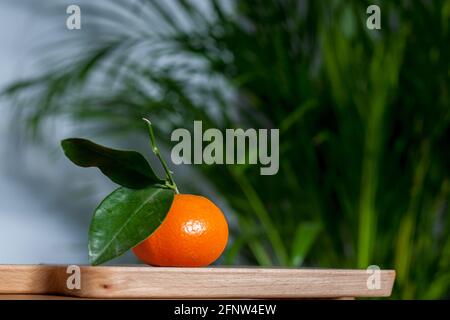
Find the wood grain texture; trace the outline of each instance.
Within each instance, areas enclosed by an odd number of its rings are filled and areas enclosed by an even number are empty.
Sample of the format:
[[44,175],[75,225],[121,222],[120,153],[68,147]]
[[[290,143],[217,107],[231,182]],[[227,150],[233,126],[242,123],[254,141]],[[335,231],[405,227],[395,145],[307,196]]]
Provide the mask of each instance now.
[[0,301],[3,300],[93,300],[91,299],[85,299],[76,297],[72,297],[57,295],[47,295],[27,294],[0,294]]
[[365,270],[319,269],[229,268],[220,267],[214,268],[165,268],[142,266],[107,266],[101,267],[81,266],[81,289],[69,290],[66,285],[67,279],[70,275],[66,271],[68,266],[30,265],[0,265],[0,294],[25,294],[58,295],[87,298],[167,298],[172,299],[257,298],[328,298],[351,297],[385,297],[390,296],[395,277],[395,270],[382,270],[380,274],[380,289],[368,289],[367,282],[369,275]]

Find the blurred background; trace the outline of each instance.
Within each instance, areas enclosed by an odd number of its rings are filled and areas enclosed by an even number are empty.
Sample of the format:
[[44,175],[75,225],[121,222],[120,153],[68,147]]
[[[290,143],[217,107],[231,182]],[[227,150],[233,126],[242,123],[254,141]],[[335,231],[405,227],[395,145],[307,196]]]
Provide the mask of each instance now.
[[[203,128],[280,128],[280,170],[276,176],[260,176],[258,165],[172,166],[182,192],[206,194],[222,206],[230,221],[233,236],[219,264],[304,267],[365,268],[372,264],[397,270],[394,298],[450,298],[450,148],[450,109],[449,98],[450,58],[449,32],[450,0],[389,1],[333,0],[162,1],[152,0],[47,1],[5,0],[0,3],[0,107],[3,115],[0,119],[0,263],[87,263],[87,232],[91,215],[97,203],[116,187],[94,169],[79,169],[63,158],[58,141],[69,136],[85,137],[111,147],[140,150],[153,162],[141,117],[149,116],[156,127],[159,144],[171,151],[170,133],[178,127],[192,129],[194,120],[203,120]],[[82,30],[66,29],[66,7],[72,4],[80,5]],[[368,30],[366,8],[373,3],[381,6],[381,30]],[[136,262],[130,254],[111,263]]]

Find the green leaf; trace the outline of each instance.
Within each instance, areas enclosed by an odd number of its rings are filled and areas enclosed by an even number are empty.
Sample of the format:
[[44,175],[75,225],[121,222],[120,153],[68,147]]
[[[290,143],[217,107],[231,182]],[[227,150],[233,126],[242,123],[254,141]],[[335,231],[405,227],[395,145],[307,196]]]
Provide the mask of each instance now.
[[61,141],[61,144],[65,154],[72,162],[81,167],[97,167],[109,178],[114,182],[122,186],[133,189],[140,189],[158,183],[164,183],[164,181],[158,178],[146,160],[140,153],[133,151],[122,151],[108,148],[94,143],[86,139],[72,138]]
[[95,211],[91,224],[89,232],[89,257],[91,264],[98,265],[110,260],[116,258],[146,239],[158,228],[165,218],[171,206],[174,196],[174,190],[152,186],[144,189],[137,190],[120,187],[105,198]]
[[297,229],[294,240],[293,244],[292,253],[292,263],[291,261],[292,266],[299,266],[303,264],[304,259],[308,253],[314,242],[320,230],[320,225],[316,223],[312,222],[305,223],[301,223]]

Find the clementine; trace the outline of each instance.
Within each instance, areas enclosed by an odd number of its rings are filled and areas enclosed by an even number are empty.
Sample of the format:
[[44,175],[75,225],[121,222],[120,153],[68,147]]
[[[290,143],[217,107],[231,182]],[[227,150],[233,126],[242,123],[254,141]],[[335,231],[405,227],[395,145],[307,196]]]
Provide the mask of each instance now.
[[158,266],[187,267],[195,267],[206,266],[212,263],[220,257],[226,246],[228,239],[228,225],[224,215],[220,209],[212,202],[206,198],[201,196],[184,194],[176,194],[170,209],[166,217],[163,222],[151,236],[136,246],[133,250],[134,253],[139,259],[148,264]]

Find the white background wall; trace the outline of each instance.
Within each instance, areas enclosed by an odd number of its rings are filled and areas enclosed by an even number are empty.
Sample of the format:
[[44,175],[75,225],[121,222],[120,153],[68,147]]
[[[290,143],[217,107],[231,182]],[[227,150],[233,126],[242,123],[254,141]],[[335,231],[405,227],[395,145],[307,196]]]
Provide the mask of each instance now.
[[[4,99],[0,101],[0,264],[52,263],[88,263],[87,242],[87,235],[89,223],[95,205],[115,187],[106,181],[94,169],[86,170],[75,167],[64,158],[59,148],[59,140],[67,136],[69,130],[67,125],[52,126],[48,131],[45,144],[38,144],[24,139],[16,121],[13,108]],[[35,57],[40,55],[35,49],[45,37],[47,29],[57,30],[60,23],[62,33],[67,31],[65,27],[65,6],[61,5],[61,21],[46,19],[37,7],[41,1],[13,0],[1,0],[0,5],[0,90],[7,84],[24,76],[35,74],[39,66],[33,63]],[[114,262],[131,262],[135,259],[129,255]]]

